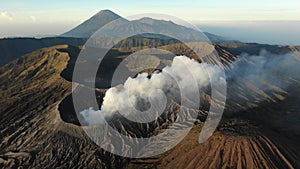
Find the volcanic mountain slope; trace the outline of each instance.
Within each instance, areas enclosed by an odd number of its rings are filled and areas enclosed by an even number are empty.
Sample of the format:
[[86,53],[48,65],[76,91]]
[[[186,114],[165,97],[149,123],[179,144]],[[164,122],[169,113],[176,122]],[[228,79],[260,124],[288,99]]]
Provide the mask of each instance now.
[[57,168],[55,167],[70,168],[86,167],[93,168],[118,168],[123,166],[125,160],[111,155],[98,148],[84,133],[82,129],[71,124],[66,123],[61,120],[58,110],[58,105],[63,98],[71,92],[71,84],[59,75],[67,65],[69,58],[69,53],[58,51],[69,48],[66,46],[57,46],[36,51],[21,58],[1,68],[1,73],[0,77],[1,85],[1,110],[1,123],[0,127],[1,133],[0,158],[0,168],[17,168],[20,166],[27,168]]
[[262,104],[255,108],[238,112],[233,115],[227,114],[233,110],[225,109],[225,115],[214,134],[205,142],[201,144],[198,143],[199,134],[201,131],[201,124],[195,126],[183,141],[171,150],[161,155],[146,159],[136,159],[131,161],[128,168],[212,168],[210,169],[219,168],[299,168],[300,147],[299,144],[300,139],[299,134],[299,107],[296,102],[299,102],[299,90],[293,89],[295,93],[287,97],[281,101],[278,100],[274,102]]
[[[234,85],[228,84],[229,94],[234,92],[239,96],[235,96],[237,100],[233,100],[229,96],[223,118],[216,131],[210,139],[202,144],[198,143],[199,134],[201,131],[201,125],[196,125],[182,142],[174,148],[164,154],[148,159],[136,159],[130,162],[129,168],[163,168],[251,168],[299,168],[300,147],[299,144],[300,138],[299,121],[300,117],[298,104],[300,100],[298,87],[300,86],[300,81],[286,77],[281,78],[289,83],[293,83],[292,87],[285,90],[278,88],[271,93],[262,93],[256,88],[246,88],[238,85],[247,86],[244,84]],[[254,94],[252,99],[244,97],[247,90],[253,90]],[[246,105],[240,105],[241,102],[258,104],[253,107],[245,109]],[[278,93],[282,93],[282,97],[275,97]],[[249,86],[255,86],[255,84],[249,84]]]
[[[248,110],[248,112],[241,115],[226,116],[213,136],[206,142],[202,144],[197,143],[202,124],[201,119],[191,132],[181,143],[171,150],[156,157],[145,159],[127,159],[112,155],[96,146],[86,135],[80,126],[74,125],[72,121],[67,121],[61,114],[71,114],[72,109],[59,109],[66,112],[58,112],[59,106],[71,92],[71,83],[64,78],[68,73],[62,76],[62,72],[70,68],[80,49],[75,47],[65,46],[57,46],[36,51],[8,64],[0,69],[1,102],[1,124],[0,167],[5,168],[16,168],[20,166],[28,168],[51,168],[55,167],[70,168],[86,167],[95,168],[203,168],[299,168],[299,153],[297,121],[299,107],[295,104],[297,93],[280,101],[270,102],[268,108],[260,107]],[[133,136],[148,136],[162,131],[173,123],[179,108],[177,104],[172,102],[165,117],[149,125],[135,125],[121,119],[116,118],[111,125],[121,132],[125,132]],[[215,47],[219,53],[228,63],[236,58],[227,51],[219,47]],[[282,130],[275,130],[287,124],[293,123],[293,127]],[[98,90],[99,102],[104,96],[105,90]],[[172,46],[163,47],[176,53],[176,47]],[[207,112],[199,111],[205,118]],[[115,51],[116,56],[122,53]],[[286,110],[278,111],[279,107]],[[90,90],[83,87],[83,91]],[[273,118],[270,123],[269,118]]]
[[[61,118],[62,113],[58,111],[58,106],[65,97],[71,93],[71,83],[61,77],[61,72],[66,68],[74,53],[78,53],[79,49],[75,47],[70,47],[64,45],[39,50],[29,54],[5,66],[0,69],[1,93],[1,127],[0,164],[1,168],[16,168],[20,166],[28,168],[51,168],[55,167],[72,168],[84,167],[97,168],[123,168],[126,166],[128,159],[121,158],[110,154],[102,150],[91,141],[85,134],[81,127],[68,123],[64,122]],[[141,126],[145,130],[136,131],[136,127],[129,124],[122,125],[137,135],[148,135],[155,130],[155,128],[160,126],[165,122],[161,120],[160,124],[154,124],[154,127]],[[119,122],[114,124],[119,129]],[[175,109],[170,113],[176,113]]]
[[[61,74],[68,64],[74,53],[78,54],[79,49],[75,47],[69,47],[65,45],[42,49],[29,54],[5,66],[0,69],[0,84],[1,88],[0,92],[1,98],[0,102],[1,122],[0,131],[1,129],[0,162],[1,168],[16,168],[20,166],[28,168],[51,168],[55,167],[74,168],[82,167],[99,168],[120,168],[126,166],[127,159],[114,156],[100,149],[88,138],[80,127],[62,121],[58,108],[59,105],[64,98],[71,93],[71,83],[61,77]],[[147,132],[141,134],[147,134]]]

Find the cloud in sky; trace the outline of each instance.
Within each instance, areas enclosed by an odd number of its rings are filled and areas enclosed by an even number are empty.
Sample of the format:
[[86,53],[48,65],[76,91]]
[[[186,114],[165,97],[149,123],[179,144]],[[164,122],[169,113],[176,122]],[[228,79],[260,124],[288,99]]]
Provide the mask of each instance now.
[[12,21],[13,20],[13,16],[9,13],[5,11],[4,12],[0,12],[0,20]]

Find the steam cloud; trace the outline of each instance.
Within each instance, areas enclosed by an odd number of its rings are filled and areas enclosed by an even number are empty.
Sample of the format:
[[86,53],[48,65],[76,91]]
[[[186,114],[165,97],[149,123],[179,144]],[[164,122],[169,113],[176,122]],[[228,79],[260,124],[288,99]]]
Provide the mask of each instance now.
[[[146,104],[151,104],[149,113],[160,112],[164,110],[166,104],[165,100],[170,98],[175,100],[180,101],[181,92],[184,90],[187,97],[192,96],[186,99],[192,99],[200,89],[208,86],[210,82],[219,83],[225,83],[225,79],[223,76],[221,67],[205,63],[200,63],[185,56],[175,56],[171,65],[163,68],[161,72],[155,72],[149,77],[150,75],[146,73],[141,73],[135,78],[129,77],[124,84],[111,88],[107,91],[102,105],[101,110],[96,111],[92,109],[85,110],[80,113],[89,124],[90,125],[98,124],[100,122],[94,119],[99,119],[99,115],[108,118],[115,114],[113,113],[120,112],[125,116],[134,113],[138,113],[149,108]],[[196,82],[197,90],[196,92],[192,86],[194,82]]]
[[[241,55],[239,60],[234,62],[234,67],[226,72],[226,81],[222,75],[222,69],[220,66],[203,63],[199,63],[185,56],[178,56],[174,58],[171,66],[167,66],[160,73],[155,71],[151,76],[146,73],[139,74],[136,78],[128,78],[124,85],[120,85],[109,89],[106,93],[101,109],[96,111],[91,108],[80,112],[88,124],[91,125],[102,123],[98,120],[100,116],[108,118],[113,116],[117,112],[122,112],[126,115],[133,113],[138,113],[139,107],[147,109],[147,103],[152,102],[152,106],[161,105],[163,100],[167,98],[177,99],[180,95],[180,89],[187,89],[187,95],[196,95],[194,90],[190,89],[191,83],[195,80],[199,90],[209,86],[210,82],[217,83],[227,83],[228,89],[228,93],[227,97],[228,101],[227,106],[231,106],[229,110],[236,111],[243,109],[247,109],[252,107],[263,101],[274,101],[274,99],[282,99],[280,95],[287,94],[287,89],[295,82],[299,83],[300,77],[300,54],[296,52],[283,55],[276,55],[263,51],[257,56],[251,56],[247,54]],[[153,112],[162,110],[161,107],[154,107]]]
[[[243,81],[258,82],[264,79],[265,80],[271,83],[278,85],[278,87],[286,88],[286,81],[280,80],[282,76],[294,78],[299,80],[300,76],[299,71],[300,69],[299,64],[300,60],[300,56],[299,52],[295,52],[282,55],[278,55],[270,53],[264,50],[262,50],[259,55],[255,55],[241,54],[240,59],[234,62],[234,68],[226,73],[228,80]],[[267,91],[267,88],[263,89]]]
[[281,100],[290,93],[291,88],[299,85],[300,75],[300,69],[299,65],[300,61],[300,56],[299,52],[294,52],[286,54],[280,55],[273,54],[266,51],[262,50],[259,55],[255,55],[241,54],[240,59],[234,62],[234,68],[226,72],[226,76],[228,84],[227,105],[231,112],[236,112],[258,106],[259,103],[264,102],[274,102],[277,100]]

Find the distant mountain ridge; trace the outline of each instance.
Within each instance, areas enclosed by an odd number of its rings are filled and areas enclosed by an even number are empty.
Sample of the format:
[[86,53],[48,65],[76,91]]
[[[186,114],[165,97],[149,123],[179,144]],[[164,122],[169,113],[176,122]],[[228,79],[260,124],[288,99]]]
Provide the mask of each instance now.
[[[129,21],[109,10],[102,10],[86,21],[69,31],[63,34],[59,37],[38,38],[8,38],[0,39],[0,66],[4,65],[17,58],[38,49],[55,45],[68,44],[74,46],[79,46],[84,45],[88,38],[100,28],[110,22],[119,19],[122,23],[123,27],[114,27],[112,31],[111,29],[103,32],[109,36],[110,32],[116,33],[115,32],[120,33],[124,32],[128,34],[135,31],[136,29],[144,31],[162,33],[172,35],[180,36],[181,33],[183,37],[188,37],[189,40],[191,36],[198,36],[198,39],[201,38],[201,33],[190,28],[175,24],[171,21],[157,20],[147,17],[142,18],[134,21]],[[279,54],[286,53],[300,49],[300,47],[271,45],[252,43],[245,43],[237,41],[231,41],[223,37],[206,32],[203,34],[210,40],[212,44],[218,45],[224,49],[236,55],[239,55],[243,53],[255,54],[257,55],[263,49],[275,54]],[[160,34],[146,33],[139,37],[134,36],[132,44],[139,44],[140,42],[145,45],[154,46],[153,41],[158,44],[165,45],[165,42],[170,42],[170,37]],[[127,47],[131,47],[130,44],[120,43]],[[112,43],[110,40],[108,43]]]
[[[172,37],[176,37],[181,40],[192,40],[199,41],[201,38],[204,41],[213,40],[213,43],[225,42],[225,38],[211,34],[207,33],[204,34],[198,31],[175,23],[171,21],[159,20],[148,17],[144,17],[140,19],[130,21],[121,17],[113,12],[109,10],[103,10],[98,13],[78,26],[60,36],[65,37],[89,38],[100,29],[103,28],[99,34],[93,36],[101,36],[110,37],[119,36],[132,35],[138,32],[167,35]],[[112,21],[116,21],[110,25],[104,26]]]
[[80,38],[89,37],[100,28],[106,24],[114,20],[121,18],[120,16],[113,12],[109,10],[102,10],[92,17],[76,27],[69,31],[61,35],[63,37],[73,37]]

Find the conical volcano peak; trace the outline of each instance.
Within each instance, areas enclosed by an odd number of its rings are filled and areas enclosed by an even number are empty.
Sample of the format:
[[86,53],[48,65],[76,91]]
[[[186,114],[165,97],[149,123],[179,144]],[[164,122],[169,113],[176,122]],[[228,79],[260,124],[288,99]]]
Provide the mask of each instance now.
[[122,17],[113,12],[109,10],[102,10],[96,14],[89,19],[84,22],[71,30],[61,35],[64,37],[70,37],[85,38],[89,37],[95,33],[98,30],[108,23],[120,18]]
[[116,18],[121,17],[119,15],[110,10],[106,9],[104,10],[102,10],[97,13],[96,16],[103,16],[101,17],[105,16],[103,17],[107,16],[105,17],[109,16],[114,17],[118,17]]

